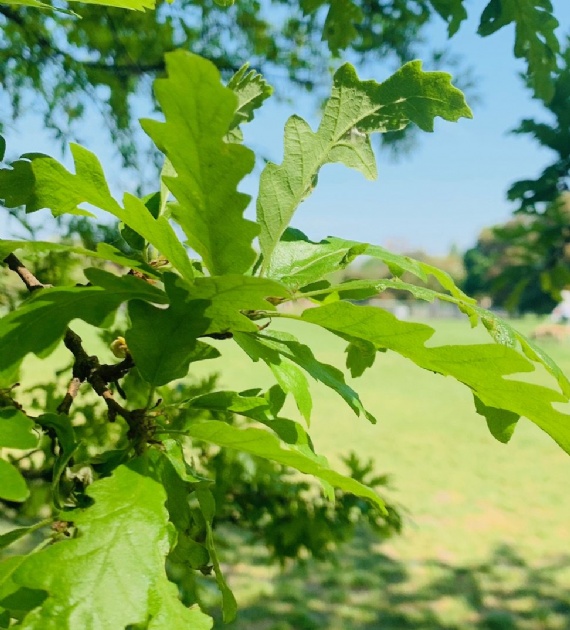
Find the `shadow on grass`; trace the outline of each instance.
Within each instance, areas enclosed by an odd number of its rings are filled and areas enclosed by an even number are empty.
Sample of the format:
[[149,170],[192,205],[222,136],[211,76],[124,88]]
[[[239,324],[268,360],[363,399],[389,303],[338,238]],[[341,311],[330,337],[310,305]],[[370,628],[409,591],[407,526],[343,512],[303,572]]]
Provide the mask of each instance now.
[[[570,555],[539,566],[528,566],[513,547],[505,546],[497,549],[485,563],[471,566],[455,566],[441,562],[422,562],[406,564],[391,559],[368,533],[362,531],[355,541],[341,550],[333,562],[295,564],[282,570],[276,570],[257,548],[241,547],[241,561],[230,565],[230,579],[237,592],[240,609],[238,620],[227,626],[216,620],[215,629],[242,630],[398,630],[404,629],[425,630],[541,630],[570,629]],[[257,558],[248,557],[249,552],[255,553]]]

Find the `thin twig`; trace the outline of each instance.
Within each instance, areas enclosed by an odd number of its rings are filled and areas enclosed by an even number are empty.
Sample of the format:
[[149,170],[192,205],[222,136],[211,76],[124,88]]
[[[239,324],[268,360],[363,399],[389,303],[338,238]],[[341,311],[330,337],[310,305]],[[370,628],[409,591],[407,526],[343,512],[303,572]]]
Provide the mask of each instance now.
[[40,282],[33,273],[28,270],[15,254],[11,253],[3,261],[9,268],[11,270],[17,273],[30,292],[50,286]]

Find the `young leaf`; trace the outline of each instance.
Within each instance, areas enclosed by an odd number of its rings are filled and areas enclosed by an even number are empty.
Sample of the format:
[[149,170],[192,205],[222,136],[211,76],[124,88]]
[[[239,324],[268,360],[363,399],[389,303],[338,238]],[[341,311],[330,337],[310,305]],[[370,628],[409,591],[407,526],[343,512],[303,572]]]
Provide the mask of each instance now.
[[11,501],[20,502],[25,501],[30,494],[24,479],[18,470],[12,465],[0,457],[0,499]]
[[67,325],[74,319],[79,318],[94,326],[102,326],[108,317],[115,312],[121,303],[133,299],[146,300],[156,303],[163,303],[167,301],[166,295],[159,289],[133,276],[118,277],[102,270],[90,269],[84,273],[92,283],[101,286],[48,288],[36,292],[16,309],[0,319],[0,339],[3,367],[15,365],[24,357],[31,352],[43,358],[53,350],[56,343],[64,336]]
[[223,142],[235,115],[238,100],[232,90],[222,85],[219,73],[212,62],[182,50],[165,55],[168,78],[155,81],[155,92],[166,119],[165,123],[149,120],[142,121],[143,128],[167,157],[177,173],[177,177],[164,177],[164,181],[179,203],[171,205],[172,215],[185,232],[189,246],[200,254],[212,275],[246,272],[257,258],[251,244],[258,232],[256,224],[242,217],[250,197],[237,191],[238,184],[254,167],[254,154],[242,145]]
[[273,89],[266,81],[262,75],[253,70],[249,69],[249,64],[245,63],[233,76],[228,83],[227,87],[233,91],[238,98],[238,105],[231,123],[229,129],[226,140],[230,142],[242,142],[243,135],[239,125],[249,122],[253,119],[255,110],[261,107],[264,101],[272,95]]
[[116,469],[112,476],[98,480],[86,490],[95,503],[84,509],[77,509],[65,515],[77,528],[80,535],[74,539],[60,542],[28,557],[14,575],[14,580],[23,587],[47,591],[48,597],[41,606],[27,615],[22,625],[25,630],[74,630],[78,628],[123,628],[130,625],[145,624],[153,617],[159,616],[165,627],[173,628],[194,627],[208,629],[212,623],[196,608],[187,610],[178,599],[175,587],[169,584],[165,571],[165,557],[169,550],[168,514],[164,506],[166,495],[162,485],[146,474],[147,459],[141,458]]
[[315,461],[293,448],[283,443],[274,435],[265,430],[253,428],[240,429],[222,422],[212,421],[193,423],[186,430],[191,437],[209,442],[224,447],[238,450],[267,459],[317,477],[345,491],[370,500],[383,510],[385,509],[384,503],[380,497],[371,489],[352,478],[344,476]]
[[4,199],[4,205],[10,208],[26,205],[26,212],[33,212],[45,208],[50,209],[55,217],[66,213],[79,214],[87,214],[85,210],[78,210],[78,206],[83,203],[88,203],[111,214],[126,224],[156,247],[187,280],[192,280],[194,273],[186,251],[166,218],[162,216],[155,219],[141,200],[127,194],[123,197],[124,209],[119,205],[111,195],[100,163],[94,154],[79,145],[71,144],[70,147],[74,162],[76,174],[69,172],[53,158],[43,155],[25,156],[13,164],[11,169],[0,169],[0,199]]
[[326,105],[320,127],[314,133],[304,119],[294,116],[286,123],[284,160],[281,165],[268,164],[261,175],[257,209],[258,221],[261,227],[260,242],[266,265],[271,258],[273,251],[301,201],[311,192],[320,168],[326,163],[339,162],[361,171],[368,179],[376,177],[376,165],[369,138],[371,133],[399,130],[412,121],[425,131],[432,131],[435,117],[439,116],[453,122],[462,117],[472,117],[461,92],[451,85],[450,75],[439,72],[422,72],[420,60],[405,65],[382,84],[359,80],[353,67],[345,63],[335,74],[332,94]]
[[311,242],[307,236],[298,230],[291,228],[287,228],[269,260],[266,275],[270,278],[280,281],[293,291],[320,280],[327,274],[343,269],[359,255],[364,253],[369,245],[330,237],[318,243]]
[[568,398],[560,393],[545,387],[505,377],[516,373],[534,371],[534,366],[511,347],[504,345],[493,345],[483,344],[454,346],[450,345],[433,347],[425,345],[435,330],[423,324],[399,321],[391,313],[375,307],[358,307],[345,302],[335,302],[322,307],[306,310],[302,316],[303,320],[316,324],[342,336],[348,335],[368,341],[378,348],[388,348],[408,358],[422,368],[444,375],[449,375],[468,386],[486,406],[510,412],[519,416],[525,416],[551,436],[565,451],[570,453],[570,416],[552,408],[554,402],[567,402]]

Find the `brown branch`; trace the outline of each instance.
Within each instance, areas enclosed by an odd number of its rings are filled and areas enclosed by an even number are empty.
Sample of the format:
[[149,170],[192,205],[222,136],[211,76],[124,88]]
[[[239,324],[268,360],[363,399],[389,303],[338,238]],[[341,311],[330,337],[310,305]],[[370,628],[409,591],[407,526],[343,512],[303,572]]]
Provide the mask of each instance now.
[[37,279],[33,273],[29,271],[17,257],[12,252],[4,259],[4,263],[21,278],[27,288],[31,292],[49,286],[42,283]]
[[[82,382],[88,382],[97,394],[102,397],[107,406],[109,419],[112,423],[118,415],[126,420],[131,431],[135,431],[135,424],[140,416],[140,410],[129,411],[117,402],[107,385],[120,379],[134,366],[134,362],[130,354],[122,361],[116,365],[100,364],[97,355],[89,356],[83,347],[81,337],[71,329],[67,328],[64,337],[64,344],[68,348],[75,358],[72,373],[72,378],[64,398],[57,408],[58,413],[68,414]],[[4,263],[20,277],[30,292],[48,287],[36,278],[13,253],[4,258]]]

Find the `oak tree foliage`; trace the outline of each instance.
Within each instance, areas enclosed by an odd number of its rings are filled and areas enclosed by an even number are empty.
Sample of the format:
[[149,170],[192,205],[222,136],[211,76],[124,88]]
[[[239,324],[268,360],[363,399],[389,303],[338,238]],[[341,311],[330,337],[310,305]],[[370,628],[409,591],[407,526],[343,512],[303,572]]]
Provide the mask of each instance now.
[[[141,123],[163,157],[164,168],[151,196],[112,195],[99,159],[83,146],[73,145],[73,170],[44,154],[26,154],[0,167],[0,198],[7,209],[23,207],[25,212],[75,216],[97,224],[94,208],[118,221],[117,244],[99,243],[93,250],[77,243],[0,240],[0,255],[10,273],[28,292],[0,320],[0,500],[14,509],[34,498],[35,472],[39,472],[50,508],[50,518],[0,537],[4,548],[31,534],[43,533],[42,542],[28,554],[6,556],[0,563],[0,625],[27,628],[197,628],[212,628],[212,619],[201,609],[199,581],[209,574],[220,589],[224,621],[235,619],[238,605],[224,576],[214,533],[218,519],[244,518],[260,530],[267,521],[264,504],[231,487],[232,470],[241,484],[248,483],[243,462],[252,461],[275,482],[265,488],[271,504],[278,492],[299,493],[301,506],[315,506],[302,517],[316,537],[307,543],[315,553],[335,537],[326,531],[338,503],[340,517],[353,507],[381,533],[398,528],[398,517],[382,496],[384,481],[353,457],[341,471],[315,450],[308,428],[312,419],[311,386],[317,380],[354,413],[354,422],[375,422],[381,410],[370,409],[345,378],[375,369],[378,353],[396,352],[420,368],[456,380],[472,392],[475,408],[498,441],[508,442],[520,418],[533,422],[570,453],[570,417],[554,405],[570,399],[570,381],[539,347],[460,290],[443,270],[373,245],[332,236],[318,243],[294,228],[294,217],[328,163],[341,163],[373,179],[377,171],[371,136],[414,126],[431,133],[436,117],[451,122],[472,116],[463,95],[445,72],[425,72],[420,61],[410,61],[385,80],[361,79],[349,62],[338,67],[317,129],[295,114],[286,124],[283,161],[266,165],[260,179],[255,222],[242,216],[251,199],[238,189],[256,157],[242,142],[241,126],[251,120],[271,92],[261,74],[242,68],[226,83],[213,62],[183,49],[166,54],[164,75],[154,83],[162,118]],[[406,292],[421,300],[452,302],[473,326],[482,325],[492,338],[487,344],[437,345],[430,340],[435,331],[426,324],[402,321],[384,309],[356,304],[385,290]],[[537,63],[537,32],[547,33],[539,44],[553,49],[547,1],[514,3],[490,1],[482,20],[485,33],[515,20],[519,53],[528,59],[536,79],[549,75],[548,54]],[[194,364],[216,358],[234,343],[241,349],[244,370],[250,361],[264,363],[275,379],[272,387],[237,391],[217,388],[214,382],[192,387],[184,380]],[[326,14],[323,35],[333,51],[345,49],[367,18],[363,3],[345,2],[302,2],[303,16]],[[20,394],[18,371],[28,355],[48,359],[57,348],[68,352],[73,365],[39,388]],[[83,277],[52,286],[30,270],[37,255],[79,257]],[[333,275],[359,256],[372,256],[389,266],[391,277],[335,283]],[[346,342],[346,367],[323,362],[309,347],[315,326]],[[284,534],[287,524],[274,518],[266,536],[276,555],[296,555],[299,543]],[[111,348],[106,359],[77,334],[77,319],[99,330]],[[453,33],[464,18],[463,2],[429,4],[446,18]],[[44,6],[36,0],[27,0],[24,10],[14,2],[5,5],[23,19]],[[538,367],[545,370],[551,385],[535,385],[524,377]],[[282,319],[296,320],[299,337],[279,329]],[[336,29],[340,20],[352,21],[355,28],[342,36]],[[114,5],[137,10],[151,7],[132,0]],[[405,282],[406,272],[431,286]],[[72,13],[55,12],[56,19],[77,19]],[[56,384],[61,378],[67,383],[62,394]],[[284,479],[283,470],[293,471],[292,481]]]

